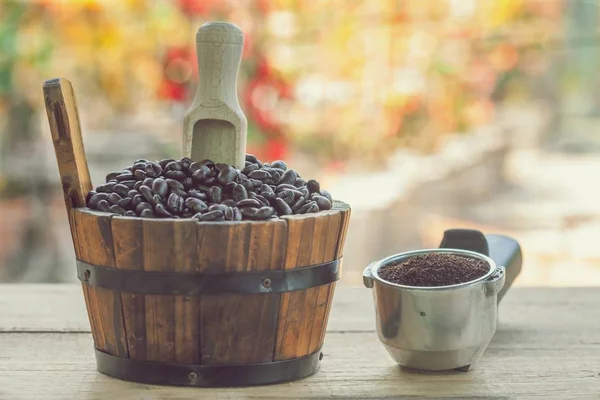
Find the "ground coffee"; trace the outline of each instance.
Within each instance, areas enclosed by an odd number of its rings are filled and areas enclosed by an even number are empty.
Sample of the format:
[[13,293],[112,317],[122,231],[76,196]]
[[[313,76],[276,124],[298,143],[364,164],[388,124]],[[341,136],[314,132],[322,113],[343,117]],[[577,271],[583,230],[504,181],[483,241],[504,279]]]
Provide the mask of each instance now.
[[383,279],[390,282],[408,286],[429,287],[453,285],[474,280],[486,274],[489,270],[489,266],[485,261],[475,258],[466,257],[448,253],[430,253],[412,257],[399,263],[388,265],[378,270],[378,275]]

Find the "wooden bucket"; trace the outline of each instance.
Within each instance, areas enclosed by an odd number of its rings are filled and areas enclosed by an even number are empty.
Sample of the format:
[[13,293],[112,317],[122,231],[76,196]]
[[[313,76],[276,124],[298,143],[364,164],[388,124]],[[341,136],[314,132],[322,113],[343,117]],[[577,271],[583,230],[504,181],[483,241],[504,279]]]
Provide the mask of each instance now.
[[318,369],[336,281],[340,277],[342,252],[351,209],[345,203],[335,202],[333,210],[260,222],[200,222],[189,219],[149,219],[119,216],[85,208],[85,196],[91,187],[80,136],[78,116],[70,83],[65,80],[52,80],[45,85],[46,105],[59,166],[77,261],[78,276],[81,281],[95,346],[98,370],[113,377],[142,383],[199,386],[245,386],[289,381],[310,375]]

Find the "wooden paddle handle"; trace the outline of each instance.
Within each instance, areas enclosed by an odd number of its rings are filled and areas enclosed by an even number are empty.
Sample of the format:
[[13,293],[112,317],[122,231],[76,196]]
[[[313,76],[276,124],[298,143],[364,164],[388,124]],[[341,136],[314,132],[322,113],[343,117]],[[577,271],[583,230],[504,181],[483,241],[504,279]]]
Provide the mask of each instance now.
[[241,60],[244,38],[242,31],[235,24],[220,22],[209,22],[199,28],[196,35],[196,41],[199,81],[197,97],[201,98],[203,106],[214,107],[225,104],[234,109],[239,106],[237,95],[237,79]]
[[222,162],[232,164],[239,168],[244,168],[247,127],[247,120],[238,102],[237,89],[237,81],[244,41],[244,35],[240,28],[233,24],[222,22],[209,22],[199,28],[196,35],[196,42],[199,80],[196,95],[193,103],[186,115],[184,122],[183,155],[198,161],[205,158],[209,158],[216,162]]
[[87,194],[91,189],[91,182],[82,139],[80,123],[76,100],[71,82],[65,79],[57,78],[45,82],[43,88],[45,105],[63,189],[65,205],[69,216],[72,208],[85,207]]

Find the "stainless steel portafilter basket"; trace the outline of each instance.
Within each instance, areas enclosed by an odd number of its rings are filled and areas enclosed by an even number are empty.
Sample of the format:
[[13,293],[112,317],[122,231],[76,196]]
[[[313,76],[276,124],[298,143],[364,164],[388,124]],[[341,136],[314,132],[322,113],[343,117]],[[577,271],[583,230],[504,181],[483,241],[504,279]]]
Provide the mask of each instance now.
[[[364,270],[363,279],[365,286],[373,289],[378,337],[394,360],[402,366],[423,370],[445,370],[456,369],[469,370],[474,367],[491,340],[496,330],[497,312],[498,303],[521,269],[522,257],[520,246],[514,239],[499,235],[483,235],[480,231],[466,230],[450,230],[445,232],[444,238],[439,249],[418,250],[397,254],[372,263]],[[424,253],[449,253],[484,260],[490,267],[484,276],[472,281],[450,286],[432,287],[416,287],[400,285],[385,281],[377,275],[380,268]]]

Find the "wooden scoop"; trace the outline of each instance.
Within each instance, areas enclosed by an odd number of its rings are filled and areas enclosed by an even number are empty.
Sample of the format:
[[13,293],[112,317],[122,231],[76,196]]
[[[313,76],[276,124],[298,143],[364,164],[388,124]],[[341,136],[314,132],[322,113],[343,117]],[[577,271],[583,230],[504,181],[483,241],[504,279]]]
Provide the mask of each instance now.
[[183,155],[191,158],[195,161],[210,159],[216,162],[231,164],[240,169],[244,168],[245,162],[247,127],[247,120],[239,105],[237,94],[237,80],[244,40],[243,32],[236,25],[222,22],[208,22],[198,29],[196,39],[199,79],[198,89],[193,103],[186,115],[184,121],[183,146]]

